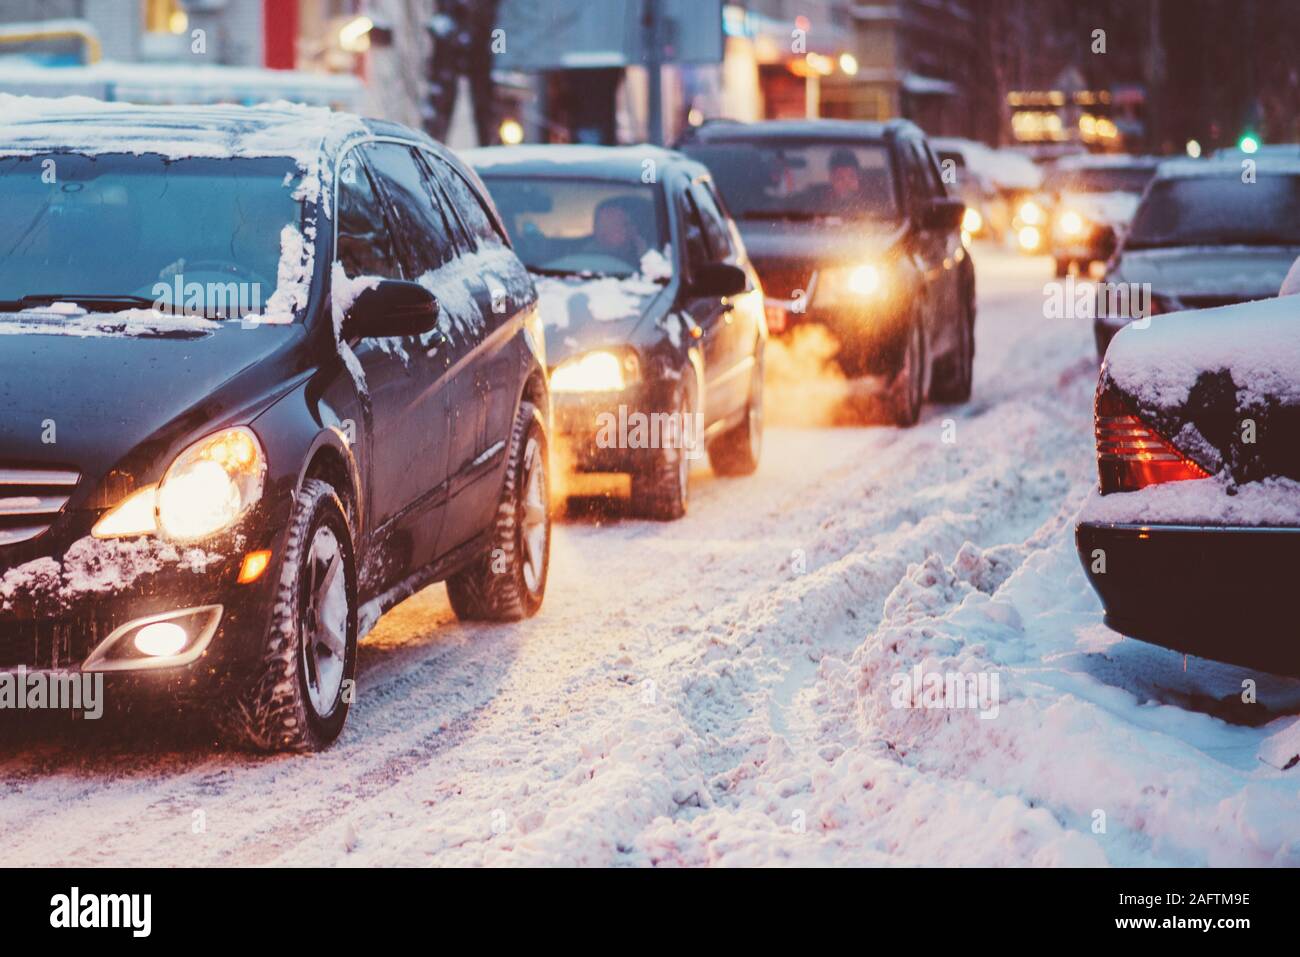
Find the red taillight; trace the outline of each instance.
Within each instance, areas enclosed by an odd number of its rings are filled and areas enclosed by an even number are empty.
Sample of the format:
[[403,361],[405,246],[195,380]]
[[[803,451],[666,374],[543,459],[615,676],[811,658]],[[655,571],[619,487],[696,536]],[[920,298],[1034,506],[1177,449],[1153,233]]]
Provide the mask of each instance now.
[[1123,399],[1107,390],[1097,397],[1095,409],[1095,428],[1101,493],[1132,491],[1158,483],[1207,478],[1210,474],[1184,455],[1161,435],[1134,413]]
[[788,316],[786,308],[782,306],[766,303],[765,308],[767,327],[769,332],[773,334],[779,334],[785,331],[788,325]]

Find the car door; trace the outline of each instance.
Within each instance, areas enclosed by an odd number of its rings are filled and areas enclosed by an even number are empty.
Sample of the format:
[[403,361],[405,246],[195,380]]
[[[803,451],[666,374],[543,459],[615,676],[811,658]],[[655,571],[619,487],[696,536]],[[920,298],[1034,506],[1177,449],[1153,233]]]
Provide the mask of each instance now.
[[534,303],[531,281],[478,192],[454,166],[432,151],[424,150],[422,155],[432,190],[441,197],[454,221],[462,258],[459,271],[474,305],[477,326],[464,338],[465,362],[456,372],[451,394],[457,406],[452,409],[454,438],[450,468],[452,497],[443,534],[443,551],[470,541],[491,523],[500,494],[503,469],[514,422],[517,397],[522,390],[523,359],[518,352],[518,333],[523,311]]
[[943,196],[941,182],[931,176],[931,163],[928,151],[919,139],[908,135],[899,144],[908,212],[912,225],[910,244],[914,262],[923,279],[923,322],[925,327],[927,354],[932,360],[937,352],[947,350],[952,338],[941,322],[944,316],[951,315],[954,301],[949,290],[953,274],[948,249],[948,231],[925,228],[922,222],[925,211],[932,201]]
[[[750,396],[755,358],[755,346],[760,334],[759,325],[764,322],[762,298],[757,286],[751,283],[751,291],[724,301],[717,368],[711,379],[710,394],[717,393],[717,410],[720,416],[729,415],[745,408]],[[750,272],[742,254],[743,246],[737,241],[735,231],[711,182],[705,178],[692,184],[691,193],[700,216],[711,261],[732,264]]]
[[437,555],[449,492],[453,424],[449,415],[452,365],[446,360],[450,331],[473,322],[473,303],[453,284],[442,280],[443,271],[458,255],[452,225],[427,191],[423,171],[410,144],[377,140],[362,147],[368,166],[375,172],[395,226],[398,257],[404,277],[422,284],[432,292],[441,308],[436,331],[396,341],[377,339],[375,347],[398,356],[404,374],[390,402],[404,410],[399,427],[378,424],[376,441],[387,464],[382,481],[401,488],[401,495],[387,494],[397,513],[389,515],[389,535],[410,546],[414,568],[432,562]]
[[729,337],[730,329],[728,321],[731,306],[720,297],[696,295],[693,291],[694,280],[700,269],[713,261],[702,216],[692,193],[692,183],[683,179],[674,190],[673,204],[676,208],[681,234],[683,278],[683,311],[699,331],[698,338],[703,359],[704,391],[699,409],[704,414],[706,429],[727,415],[735,398],[728,394],[727,383],[733,365]]

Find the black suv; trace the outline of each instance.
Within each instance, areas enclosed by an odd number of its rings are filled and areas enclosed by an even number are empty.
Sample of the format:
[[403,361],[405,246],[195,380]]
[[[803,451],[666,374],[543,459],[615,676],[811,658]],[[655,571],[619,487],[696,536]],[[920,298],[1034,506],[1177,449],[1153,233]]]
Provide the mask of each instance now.
[[974,348],[975,285],[973,264],[960,238],[965,205],[948,194],[931,148],[921,131],[908,121],[872,122],[813,120],[748,123],[714,122],[692,130],[678,148],[709,167],[738,225],[766,289],[769,325],[775,333],[812,321],[828,329],[838,345],[837,360],[845,375],[882,377],[890,407],[899,424],[915,423],[925,397],[957,403],[969,399]]
[[105,672],[108,695],[155,693],[217,714],[221,726],[241,742],[260,749],[317,750],[340,734],[352,699],[357,641],[382,612],[427,583],[446,579],[452,606],[462,618],[515,619],[537,612],[546,587],[550,534],[547,497],[548,390],[535,291],[477,178],[449,152],[409,129],[318,109],[85,107],[84,101],[25,101],[0,123],[0,199],[9,227],[0,242],[0,670]]
[[763,358],[767,337],[762,286],[706,168],[678,153],[649,146],[600,147],[552,146],[478,149],[464,154],[489,187],[521,258],[535,276],[547,338],[557,435],[563,437],[573,466],[581,471],[631,474],[633,511],[656,521],[680,518],[687,509],[690,463],[706,453],[716,474],[745,475],[758,468],[763,432]]

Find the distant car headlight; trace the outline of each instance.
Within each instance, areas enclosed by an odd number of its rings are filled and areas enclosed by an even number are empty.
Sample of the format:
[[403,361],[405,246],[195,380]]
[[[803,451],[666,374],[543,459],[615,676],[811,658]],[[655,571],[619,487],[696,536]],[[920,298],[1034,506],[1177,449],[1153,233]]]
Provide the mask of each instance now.
[[1037,202],[1033,200],[1026,200],[1018,207],[1017,214],[1022,223],[1029,226],[1041,225],[1046,219],[1045,209]]
[[630,353],[624,356],[608,351],[594,351],[560,364],[551,374],[550,383],[553,392],[568,393],[601,392],[620,391],[637,379],[637,365],[635,356]]
[[1042,235],[1040,230],[1035,226],[1029,226],[1027,225],[1020,228],[1018,232],[1018,241],[1021,249],[1027,252],[1033,252],[1038,250],[1042,244]]
[[1058,228],[1061,234],[1067,237],[1078,237],[1084,233],[1086,225],[1085,219],[1077,212],[1073,210],[1065,210],[1058,220]]
[[961,227],[962,231],[973,235],[979,233],[983,226],[983,220],[979,211],[972,207],[967,207],[963,215]]
[[255,435],[248,428],[236,427],[214,434],[189,447],[172,463],[160,484],[140,489],[101,518],[92,531],[96,538],[113,538],[162,533],[173,540],[192,541],[208,537],[234,525],[261,498],[266,468],[265,456]]
[[872,263],[863,263],[856,266],[844,267],[832,267],[822,271],[815,296],[828,302],[842,302],[846,300],[873,299],[882,295],[886,291],[887,279],[885,271],[879,265]]

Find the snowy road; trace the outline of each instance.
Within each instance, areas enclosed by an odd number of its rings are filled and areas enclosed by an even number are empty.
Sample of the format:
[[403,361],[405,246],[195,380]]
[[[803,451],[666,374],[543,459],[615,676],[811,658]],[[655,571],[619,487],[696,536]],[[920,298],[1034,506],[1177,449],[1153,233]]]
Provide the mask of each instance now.
[[[1275,769],[1300,748],[1300,685],[1195,661],[1120,639],[1105,629],[1072,550],[1071,520],[1094,480],[1090,402],[1095,373],[1089,323],[1042,318],[1046,261],[977,254],[980,295],[975,396],[969,407],[930,407],[917,428],[771,428],[760,474],[732,481],[697,473],[689,517],[668,526],[627,520],[617,507],[579,508],[557,528],[550,590],[540,617],[515,626],[467,627],[455,623],[439,585],[387,615],[361,649],[358,701],[342,741],[321,756],[260,759],[215,750],[182,727],[133,732],[118,721],[21,725],[6,718],[0,739],[0,858],[9,864],[861,864],[894,863],[1300,864],[1300,772]],[[998,690],[982,709],[895,708],[899,676],[958,672],[977,674]],[[1242,679],[1257,680],[1257,704],[1241,704]]]

